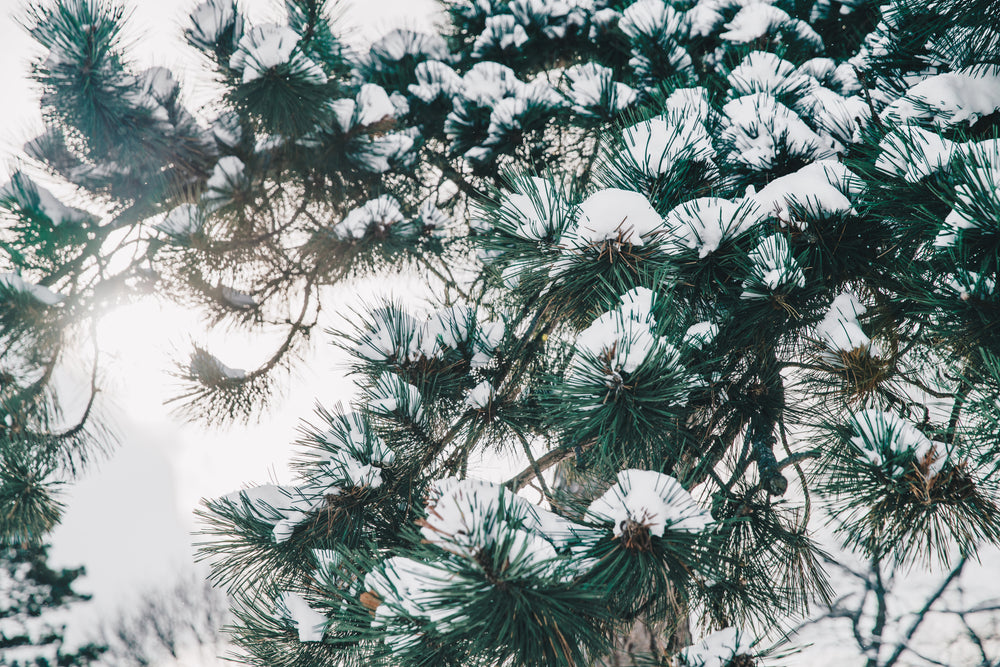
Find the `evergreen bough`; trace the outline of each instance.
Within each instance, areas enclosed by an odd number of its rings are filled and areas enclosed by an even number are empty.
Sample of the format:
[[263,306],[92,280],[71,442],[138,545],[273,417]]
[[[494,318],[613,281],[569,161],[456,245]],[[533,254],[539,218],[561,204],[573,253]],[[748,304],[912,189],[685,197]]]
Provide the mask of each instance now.
[[[90,414],[66,433],[56,430],[51,377],[69,334],[143,288],[201,307],[220,325],[283,330],[284,339],[261,368],[237,371],[201,347],[176,371],[188,384],[177,405],[188,414],[216,424],[255,416],[320,319],[325,287],[356,276],[404,271],[429,280],[439,303],[377,302],[332,337],[351,357],[360,397],[349,409],[323,409],[303,432],[295,487],[258,486],[205,503],[202,553],[235,601],[233,635],[248,663],[263,665],[554,665],[621,664],[750,665],[767,661],[786,621],[830,593],[812,531],[828,520],[846,545],[874,558],[915,565],[969,556],[1000,538],[997,479],[1000,370],[1000,37],[989,21],[1000,14],[997,0],[695,1],[447,2],[440,36],[396,29],[359,54],[340,41],[323,0],[288,0],[285,24],[249,25],[233,1],[209,0],[196,7],[185,35],[215,71],[219,95],[199,118],[185,110],[177,83],[165,69],[135,70],[121,46],[122,12],[103,0],[57,0],[30,11],[24,23],[49,54],[34,67],[48,130],[25,147],[28,157],[104,206],[101,217],[65,207],[20,171],[2,193],[8,223],[0,281],[4,353],[4,537],[39,537],[59,518],[46,481],[82,460]],[[473,462],[493,452],[520,460],[525,468],[491,484]]]

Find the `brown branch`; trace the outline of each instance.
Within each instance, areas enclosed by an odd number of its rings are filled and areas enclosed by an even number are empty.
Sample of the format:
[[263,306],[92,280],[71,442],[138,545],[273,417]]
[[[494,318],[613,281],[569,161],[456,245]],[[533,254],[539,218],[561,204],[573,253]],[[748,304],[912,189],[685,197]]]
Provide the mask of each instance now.
[[556,464],[569,457],[572,453],[572,449],[556,449],[547,453],[535,461],[508,481],[504,482],[504,486],[511,490],[516,492],[522,489],[531,481],[537,477],[540,478],[541,473]]
[[924,605],[916,615],[914,620],[901,641],[897,645],[892,654],[882,667],[892,667],[898,660],[904,651],[908,649],[908,644],[926,617],[932,606],[944,593],[949,586],[961,573],[967,561],[967,557],[963,557],[958,564],[949,574],[939,587],[926,601]]

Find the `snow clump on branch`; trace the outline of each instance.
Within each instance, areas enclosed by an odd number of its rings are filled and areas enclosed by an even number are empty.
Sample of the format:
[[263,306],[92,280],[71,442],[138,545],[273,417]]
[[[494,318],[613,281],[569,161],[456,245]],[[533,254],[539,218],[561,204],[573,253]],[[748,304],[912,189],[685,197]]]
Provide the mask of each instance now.
[[684,667],[725,667],[733,663],[734,659],[742,655],[754,655],[749,653],[753,644],[744,633],[734,627],[729,627],[710,634],[697,643],[681,651],[680,658]]
[[614,535],[620,538],[630,522],[646,527],[652,536],[662,537],[667,530],[694,533],[703,532],[712,522],[711,517],[680,484],[674,477],[650,470],[627,469],[618,473],[617,482],[588,507],[587,516],[595,521],[612,522]]
[[239,47],[230,59],[229,66],[234,70],[243,72],[242,79],[244,85],[262,77],[281,66],[287,66],[290,74],[307,83],[318,85],[326,84],[327,78],[321,67],[297,49],[300,36],[291,27],[274,24],[264,24],[250,29],[239,41]]
[[901,454],[911,453],[918,463],[927,465],[927,476],[932,477],[942,469],[948,459],[945,443],[933,443],[913,424],[892,413],[868,408],[852,416],[849,423],[854,434],[849,440],[873,466],[886,467],[890,475],[895,476],[906,474],[913,468],[910,464],[899,460]]

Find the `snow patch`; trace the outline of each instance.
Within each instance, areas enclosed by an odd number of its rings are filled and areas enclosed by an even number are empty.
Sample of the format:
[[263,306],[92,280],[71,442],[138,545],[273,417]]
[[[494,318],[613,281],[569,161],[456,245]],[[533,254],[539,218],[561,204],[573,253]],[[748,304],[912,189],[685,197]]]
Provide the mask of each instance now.
[[750,197],[758,206],[762,214],[773,217],[785,225],[803,229],[805,221],[797,219],[793,214],[793,210],[809,219],[822,219],[841,214],[857,214],[848,195],[857,196],[863,189],[863,181],[845,166],[834,160],[821,160],[807,165],[796,172],[774,179],[760,191]]
[[679,532],[696,533],[704,531],[712,522],[711,517],[673,477],[652,470],[627,469],[618,473],[617,482],[587,508],[587,517],[593,520],[612,523],[614,535],[619,538],[629,521],[646,526],[652,536],[662,537],[667,530]]
[[865,313],[866,309],[854,295],[844,292],[835,298],[824,317],[815,329],[816,336],[832,350],[837,351],[849,352],[855,349],[868,347],[871,341],[864,333],[857,318]]
[[723,242],[736,237],[753,228],[760,220],[759,212],[752,202],[736,201],[713,197],[704,197],[688,201],[677,206],[668,213],[665,219],[669,240],[664,249],[669,254],[679,254],[694,250],[698,252],[698,258],[703,259],[718,249]]
[[46,306],[52,306],[62,301],[66,295],[59,294],[51,290],[44,286],[33,284],[24,280],[21,276],[13,272],[9,272],[0,274],[0,288],[29,296],[37,302]]
[[991,114],[1000,109],[1000,67],[979,64],[960,71],[938,74],[924,79],[910,88],[905,95],[894,102],[885,110],[886,117],[895,122],[906,123],[918,120],[929,120],[939,127],[948,127],[963,123],[973,124],[980,118]]
[[710,634],[698,643],[683,650],[680,655],[685,667],[725,667],[731,663],[735,657],[742,655],[751,655],[752,642],[748,641],[745,634],[733,626]]
[[185,203],[177,206],[170,211],[162,222],[155,224],[155,228],[172,237],[189,237],[201,231],[204,223],[204,216],[198,206],[190,203]]
[[296,627],[300,642],[317,642],[322,640],[327,620],[325,615],[313,609],[301,595],[291,592],[284,592],[281,596],[281,603]]
[[590,248],[608,241],[618,243],[626,243],[636,246],[642,246],[650,236],[663,229],[663,219],[653,208],[645,196],[637,192],[611,188],[596,192],[585,199],[578,207],[576,219],[565,235],[570,244],[577,248]]
[[791,252],[786,238],[781,235],[772,235],[762,239],[755,249],[749,253],[748,258],[751,262],[751,275],[743,282],[744,290],[740,297],[746,299],[768,297],[781,289],[800,288],[805,286],[805,279],[803,271]]
[[868,408],[852,416],[849,422],[855,435],[850,440],[871,464],[878,467],[889,466],[890,474],[897,475],[905,474],[911,470],[911,466],[894,460],[898,455],[911,452],[917,461],[921,462],[929,458],[933,459],[928,471],[929,477],[936,475],[942,469],[948,458],[946,445],[930,441],[915,425],[892,413]]

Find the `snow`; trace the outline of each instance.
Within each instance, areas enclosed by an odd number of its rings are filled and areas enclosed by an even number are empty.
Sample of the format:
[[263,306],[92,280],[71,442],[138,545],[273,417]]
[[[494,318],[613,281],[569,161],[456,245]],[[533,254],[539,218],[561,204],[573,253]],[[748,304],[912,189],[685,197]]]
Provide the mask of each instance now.
[[405,95],[397,91],[393,91],[389,96],[390,101],[394,109],[393,116],[397,117],[402,117],[409,113],[410,109],[409,102]]
[[597,317],[592,324],[578,334],[574,343],[575,352],[570,362],[567,376],[568,382],[589,386],[596,385],[613,389],[621,384],[621,373],[634,373],[652,354],[657,353],[664,369],[679,369],[681,365],[678,351],[663,338],[656,335],[657,326],[653,310],[653,293],[645,288],[635,288],[622,296],[620,306]]
[[898,123],[907,123],[917,120],[931,120],[936,126],[947,127],[963,123],[973,124],[981,117],[991,114],[1000,108],[1000,66],[977,65],[961,71],[938,74],[925,79],[910,88],[905,95],[894,102],[885,110],[886,118]]
[[589,248],[607,241],[626,243],[636,246],[645,245],[645,238],[663,229],[663,220],[641,193],[612,188],[593,193],[579,205],[575,222],[567,232],[566,237],[572,245],[578,248]]
[[[928,476],[933,477],[942,469],[948,458],[947,447],[944,443],[935,443],[930,440],[913,424],[892,413],[867,408],[852,416],[850,420],[851,429],[856,435],[852,436],[851,441],[871,464],[879,467],[890,465],[890,474],[905,474],[911,470],[910,465],[905,464],[891,463],[891,459],[899,454],[911,452],[918,462],[929,456],[934,459],[928,471]],[[900,469],[892,471],[898,464]]]
[[333,113],[335,122],[341,131],[345,133],[351,130],[354,125],[354,117],[356,106],[355,100],[347,98],[342,98],[330,102],[330,108]]
[[996,281],[973,271],[960,270],[951,278],[945,281],[946,286],[956,293],[961,301],[967,301],[974,296],[981,299],[989,297],[996,293]]
[[24,280],[21,276],[14,272],[0,273],[0,288],[14,292],[18,292],[29,296],[39,303],[48,306],[52,306],[62,301],[66,296],[57,293],[44,286],[33,284]]
[[398,111],[391,98],[384,88],[376,84],[367,83],[362,85],[354,99],[345,98],[336,100],[330,104],[337,124],[341,130],[346,133],[357,127],[365,127],[379,122],[387,118],[396,118]]
[[734,627],[729,627],[713,633],[704,638],[700,642],[681,651],[682,664],[686,667],[727,667],[735,657],[741,655],[754,655],[747,652],[751,650],[752,642],[747,641],[746,635]]
[[833,58],[826,57],[815,57],[804,62],[797,68],[797,72],[802,75],[814,78],[820,83],[824,83],[833,78],[835,75],[837,65]]
[[368,83],[362,85],[356,97],[356,125],[365,126],[376,123],[386,118],[393,118],[396,114],[396,109],[385,89],[378,85]]
[[865,335],[857,318],[865,313],[866,309],[854,295],[844,292],[835,298],[821,322],[816,325],[815,335],[832,350],[848,352],[860,348],[867,348],[871,340]]
[[641,324],[630,318],[623,317],[619,311],[611,311],[601,316],[577,336],[575,344],[577,353],[570,365],[570,378],[586,381],[595,372],[609,388],[613,387],[621,372],[634,373],[638,368],[657,348],[667,345],[653,334],[648,325]]
[[466,393],[464,404],[467,408],[482,410],[487,408],[493,400],[494,393],[494,389],[490,382],[484,380]]
[[652,118],[623,129],[623,139],[625,146],[635,163],[648,175],[655,176],[667,174],[679,160],[688,160],[712,163],[715,153],[710,137],[701,119],[694,113],[675,112]]
[[504,546],[508,549],[508,556],[511,561],[534,565],[554,564],[557,554],[552,542],[538,530],[543,525],[534,508],[525,500],[499,485],[474,479],[456,480],[452,478],[438,485],[428,503],[426,519],[422,522],[421,533],[424,541],[462,557],[473,559],[482,551]]
[[703,124],[708,123],[713,112],[708,100],[708,93],[706,89],[700,86],[674,89],[669,95],[664,104],[665,116],[679,115],[695,117]]
[[[373,627],[391,626],[398,617],[424,618],[439,625],[440,631],[446,628],[444,619],[453,612],[440,603],[440,596],[446,595],[454,575],[432,564],[427,564],[404,557],[396,556],[383,562],[364,578],[365,589],[375,594],[381,601],[375,612],[372,622]],[[396,651],[414,640],[411,635],[390,633],[385,638],[386,643]]]
[[212,134],[216,140],[221,144],[228,147],[233,147],[239,144],[242,138],[242,129],[240,125],[239,117],[236,113],[222,113],[212,124],[211,129]]
[[614,535],[620,537],[628,520],[647,526],[652,536],[663,537],[666,530],[679,532],[696,533],[704,531],[712,522],[711,517],[673,477],[652,470],[627,469],[618,473],[617,482],[587,508],[587,517],[593,520],[612,523]]
[[319,475],[311,481],[321,486],[332,486],[347,488],[356,487],[379,488],[383,481],[381,470],[395,462],[395,454],[376,433],[371,430],[361,415],[354,412],[336,416],[331,429],[319,436],[327,457],[317,464]]
[[422,422],[425,416],[422,403],[422,397],[418,388],[406,382],[396,375],[389,372],[383,372],[377,379],[371,393],[371,399],[367,406],[373,411],[388,416],[398,413],[415,422]]
[[216,501],[230,506],[245,516],[272,526],[272,535],[276,543],[286,542],[297,526],[309,519],[311,515],[324,501],[324,495],[338,493],[339,489],[312,484],[299,487],[286,487],[270,484],[266,484],[230,493]]
[[506,97],[518,95],[522,93],[525,84],[518,79],[514,71],[510,68],[495,62],[487,61],[477,63],[461,78],[461,86],[458,92],[462,98],[479,106],[491,107]]
[[709,37],[724,22],[724,18],[717,8],[710,3],[702,1],[697,3],[686,12],[685,11],[684,20],[689,27],[691,37]]
[[423,33],[405,29],[394,29],[384,35],[371,45],[371,55],[379,61],[396,63],[408,56],[440,61],[447,60],[450,56],[446,43],[440,35]]
[[820,130],[840,142],[853,143],[860,141],[860,129],[868,125],[871,112],[866,102],[860,96],[844,97],[823,86],[812,86],[800,100],[798,105],[810,119],[811,123]]
[[961,144],[962,166],[959,170],[955,185],[953,210],[947,215],[934,245],[941,247],[955,246],[960,230],[980,228],[984,226],[991,227],[994,223],[989,211],[1000,205],[1000,141],[989,140],[980,142]]
[[594,12],[594,6],[592,0],[511,0],[507,7],[522,25],[541,25],[543,33],[552,39],[560,39],[565,36],[566,28],[571,27],[579,27],[585,25],[589,16]]
[[752,252],[747,257],[752,262],[751,276],[743,281],[744,290],[740,298],[765,298],[782,288],[805,287],[805,279],[802,269],[792,254],[786,238],[781,235],[772,235],[762,239]]
[[206,184],[206,191],[202,198],[211,209],[218,208],[231,200],[232,194],[245,186],[245,164],[237,156],[225,156],[220,158],[214,167],[213,172]]
[[731,146],[730,160],[758,169],[767,169],[774,166],[781,144],[788,154],[813,160],[824,159],[836,155],[832,147],[807,126],[799,116],[768,93],[753,93],[728,102],[722,110],[729,123],[722,135],[722,141]]
[[204,216],[196,204],[185,203],[177,206],[170,211],[162,222],[156,224],[155,228],[172,237],[188,237],[200,232],[204,223]]
[[245,85],[261,77],[274,68],[288,64],[296,77],[306,82],[321,85],[327,83],[327,78],[321,67],[296,49],[300,36],[289,26],[273,24],[265,24],[251,28],[240,40],[238,50],[231,56],[229,64],[231,69],[243,72],[242,81]]
[[526,183],[520,184],[519,191],[505,193],[502,198],[497,213],[510,227],[510,231],[518,237],[528,240],[541,240],[549,237],[560,230],[568,210],[568,204],[562,196],[547,180],[537,177],[531,177]]
[[506,330],[504,323],[500,321],[478,321],[479,330],[477,338],[476,336],[475,347],[476,351],[470,363],[474,368],[486,365],[490,360],[494,351],[504,337]]
[[677,206],[668,213],[665,219],[669,240],[665,247],[667,253],[678,254],[696,249],[701,260],[719,248],[723,241],[734,238],[751,229],[759,222],[760,216],[756,208],[750,203],[739,200],[734,201],[713,197],[704,197],[685,202]]
[[254,309],[259,305],[254,298],[250,295],[227,286],[220,286],[220,295],[224,301],[234,308],[243,309]]
[[418,216],[426,231],[435,237],[445,237],[452,224],[452,219],[443,211],[430,201],[425,201],[420,206],[418,210]]
[[516,96],[503,98],[493,103],[487,135],[487,139],[483,142],[484,146],[491,146],[500,143],[506,139],[512,131],[518,131],[521,127],[521,117],[530,109],[553,107],[561,105],[562,100],[552,87],[542,81],[535,81],[520,88]]
[[234,38],[238,42],[242,36],[243,19],[235,12],[233,3],[229,0],[209,0],[198,5],[190,14],[192,25],[188,31],[188,37],[197,44],[205,48],[213,48],[229,26],[235,25]]
[[522,46],[528,40],[528,36],[523,27],[517,23],[514,16],[506,14],[489,16],[486,20],[485,29],[476,39],[473,46],[473,57],[480,58],[495,49],[505,50]]
[[957,209],[953,209],[945,218],[942,224],[942,227],[937,236],[934,243],[935,247],[954,247],[958,240],[958,235],[961,230],[977,228],[980,221],[970,218]]
[[236,381],[243,380],[246,376],[246,371],[242,369],[229,367],[216,357],[204,350],[199,349],[197,353],[192,355],[189,369],[191,376],[198,379],[211,384],[227,381]]
[[345,218],[333,227],[332,232],[335,237],[341,240],[354,240],[361,239],[370,234],[384,235],[390,232],[392,226],[405,220],[398,201],[390,195],[383,195],[375,199],[367,201],[361,206],[350,211]]
[[847,194],[856,196],[863,189],[863,181],[845,166],[833,160],[821,160],[807,165],[796,172],[775,179],[758,192],[750,197],[756,203],[763,214],[774,217],[786,226],[804,228],[803,221],[796,220],[792,213],[792,208],[811,219],[822,219],[841,214],[857,214]]
[[725,27],[727,31],[719,35],[721,39],[739,44],[749,43],[766,36],[770,36],[780,30],[789,30],[803,42],[813,46],[818,52],[823,50],[823,40],[808,23],[791,17],[784,11],[770,4],[758,2],[745,5]]
[[378,361],[394,358],[398,361],[405,360],[415,361],[440,357],[448,350],[471,352],[470,365],[474,368],[485,366],[492,360],[492,353],[504,337],[505,327],[501,321],[478,320],[476,311],[466,305],[457,305],[433,311],[421,322],[395,307],[386,307],[376,311],[377,319],[374,330],[368,331],[358,347],[358,353],[365,358]]
[[[279,135],[273,135],[261,133],[256,138],[254,144],[254,151],[257,153],[265,153],[279,148],[285,144],[286,138]],[[305,141],[308,146],[309,139],[300,139],[299,142]]]
[[563,73],[569,84],[566,93],[572,104],[574,111],[584,114],[592,113],[594,109],[606,110],[612,113],[619,113],[633,104],[636,99],[636,91],[624,83],[613,81],[613,71],[596,63],[572,66]]
[[298,526],[307,521],[332,497],[340,494],[346,488],[378,488],[383,483],[382,470],[393,463],[396,454],[376,435],[368,430],[366,421],[356,413],[338,414],[331,422],[331,429],[315,437],[318,456],[315,465],[299,486],[264,485],[232,493],[220,499],[249,517],[272,526],[272,536],[277,544],[287,541]]
[[295,625],[298,633],[299,642],[317,642],[322,640],[327,619],[325,615],[313,609],[301,595],[291,592],[284,592],[281,596],[281,604],[287,612]]
[[29,177],[22,172],[18,171],[11,175],[11,180],[0,189],[0,199],[10,199],[21,209],[37,209],[50,220],[54,227],[66,223],[79,223],[87,221],[91,216],[85,211],[64,205],[48,190],[38,185]]
[[139,78],[144,89],[148,91],[158,102],[165,103],[175,97],[179,87],[179,83],[174,77],[171,71],[164,67],[150,67],[142,72]]
[[473,343],[473,355],[470,363],[473,368],[482,367],[490,362],[492,353],[503,337],[505,328],[502,322],[490,321],[477,321],[477,314],[470,306],[457,305],[452,307],[433,311],[417,331],[410,355],[414,359],[421,355],[427,358],[434,358],[447,349],[459,350],[469,342]]
[[508,97],[496,102],[491,113],[487,139],[483,144],[490,145],[498,143],[509,132],[520,128],[519,118],[527,109],[530,101],[525,97]]
[[418,128],[410,128],[403,132],[387,133],[368,138],[367,143],[360,144],[349,156],[361,168],[374,173],[385,173],[395,164],[405,167],[413,157],[410,153],[414,145],[414,137],[418,136]]
[[417,83],[408,85],[408,91],[413,95],[428,104],[441,95],[450,97],[456,94],[461,88],[463,84],[462,77],[449,66],[443,62],[432,60],[417,64],[414,73]]
[[622,18],[619,22],[619,29],[633,40],[646,36],[673,35],[679,32],[683,16],[661,0],[638,0],[624,9]]
[[342,562],[342,557],[337,551],[328,549],[312,549],[312,553],[315,560],[317,567],[314,573],[324,574],[327,573],[333,573]]
[[721,39],[738,43],[745,43],[752,42],[781,28],[785,23],[790,21],[791,17],[783,10],[770,4],[764,3],[754,3],[746,5],[740,9],[731,21],[724,25],[728,30],[720,35]]
[[799,95],[815,84],[808,77],[798,73],[793,65],[773,53],[761,51],[752,51],[743,58],[739,65],[730,72],[727,78],[730,85],[729,97],[733,98],[758,92],[766,92],[775,95]]
[[650,323],[654,322],[654,302],[656,298],[656,294],[650,289],[641,286],[633,288],[621,296],[619,309],[625,317],[643,323]]
[[[304,490],[290,489],[285,491],[290,497],[287,507],[283,510],[283,518],[274,523],[272,534],[275,543],[283,543],[289,539],[297,526],[309,520],[314,512],[318,510],[324,502],[324,495],[317,493],[308,493]],[[334,495],[340,490],[332,488],[326,490],[330,495]]]
[[383,306],[374,310],[373,315],[375,317],[374,328],[364,332],[356,348],[357,354],[363,358],[372,361],[381,362],[406,360],[410,357],[412,344],[418,324],[413,317],[394,306]]
[[879,155],[874,166],[878,171],[894,176],[902,176],[906,181],[914,183],[933,173],[947,168],[955,150],[955,143],[937,134],[918,127],[907,127],[885,136],[879,144]]
[[708,321],[702,321],[691,325],[686,331],[683,338],[683,344],[696,348],[700,350],[713,342],[718,333],[719,329],[718,324]]

